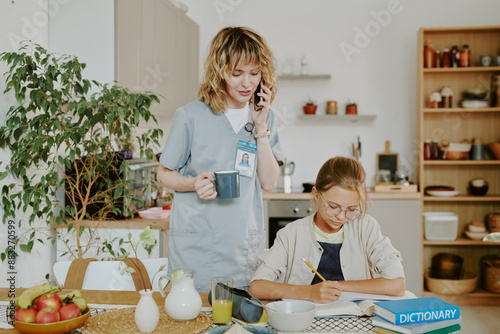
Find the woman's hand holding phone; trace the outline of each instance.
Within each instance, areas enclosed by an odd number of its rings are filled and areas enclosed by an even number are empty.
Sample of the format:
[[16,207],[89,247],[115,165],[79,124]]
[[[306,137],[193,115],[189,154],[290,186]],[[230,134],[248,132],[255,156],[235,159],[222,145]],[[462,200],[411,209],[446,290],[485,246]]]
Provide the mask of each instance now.
[[[272,93],[264,84],[260,83],[254,95],[254,108],[251,109],[251,118],[256,128],[256,133],[264,132],[267,131],[267,125],[266,121],[267,117],[267,114],[269,110]],[[255,101],[260,101],[256,104]],[[259,107],[259,109],[256,108]]]
[[254,93],[253,99],[254,109],[254,110],[259,111],[263,108],[263,106],[259,104],[264,100],[257,94],[263,92],[261,87],[261,83],[260,81]]

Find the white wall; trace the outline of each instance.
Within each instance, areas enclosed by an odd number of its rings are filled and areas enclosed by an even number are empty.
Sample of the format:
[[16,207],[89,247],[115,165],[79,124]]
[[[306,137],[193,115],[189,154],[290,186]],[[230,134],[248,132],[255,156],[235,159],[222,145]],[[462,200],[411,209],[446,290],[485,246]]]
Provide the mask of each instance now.
[[[17,50],[20,41],[28,39],[45,47],[51,52],[70,54],[78,56],[80,61],[88,64],[84,76],[102,83],[112,82],[114,78],[114,4],[113,0],[102,1],[98,0],[41,0],[37,1],[21,0],[0,2],[0,25],[2,34],[0,38],[0,52]],[[11,276],[10,272],[14,272],[16,287],[27,287],[43,280],[46,274],[50,273],[51,264],[56,260],[56,252],[52,247],[40,245],[37,241],[31,255],[18,251],[20,255],[15,264],[14,270],[9,269],[7,262],[1,264],[0,281],[0,287],[9,287],[11,282],[6,280]],[[12,95],[1,95],[0,100],[0,121],[3,122],[9,106],[16,103]],[[8,224],[0,226],[0,251],[4,250],[7,244]],[[27,214],[19,213],[14,219],[16,226],[16,235],[21,235],[22,229],[17,226],[19,222],[25,227],[27,223]],[[0,150],[0,160],[7,162],[10,156],[8,152]],[[5,87],[5,81],[0,79],[0,89],[3,93]],[[2,75],[6,70],[5,65],[0,63],[0,71]],[[11,183],[11,179],[5,179],[0,185]],[[45,227],[45,222],[39,221],[35,225]]]
[[[17,50],[20,41],[28,39],[45,47],[48,43],[48,26],[49,12],[46,2],[42,1],[17,0],[13,1],[0,1],[0,52],[9,52]],[[0,287],[10,287],[10,282],[6,280],[14,275],[13,283],[17,287],[31,286],[35,282],[43,280],[46,274],[50,272],[50,266],[53,261],[53,253],[50,248],[36,243],[31,255],[19,252],[20,256],[16,261],[13,268],[9,268],[7,262],[0,263]],[[4,95],[3,93],[0,97],[0,121],[3,125],[8,108],[16,103],[12,94]],[[7,225],[0,224],[0,250],[4,251],[7,245]],[[15,223],[15,234],[20,237],[22,230],[16,225],[20,222],[24,224],[26,219],[20,214],[12,219]],[[5,164],[10,158],[10,153],[0,150],[0,161]],[[5,91],[5,81],[2,76],[0,80],[0,92]],[[4,63],[0,63],[0,74],[6,73],[7,68]],[[11,182],[8,178],[0,182],[0,187]],[[57,15],[57,8],[53,7],[50,15]],[[0,207],[0,216],[4,215]],[[42,221],[38,224],[45,225]],[[5,166],[0,166],[4,170]]]
[[[276,57],[280,74],[286,61],[292,60],[298,74],[300,58],[305,55],[309,62],[310,73],[326,73],[332,76],[331,81],[309,81],[279,82],[277,95],[272,108],[284,117],[280,130],[281,141],[288,159],[297,163],[293,182],[294,186],[300,186],[302,182],[313,182],[320,167],[328,158],[337,155],[351,155],[351,145],[359,135],[362,143],[361,160],[368,174],[368,186],[373,185],[376,165],[376,153],[384,152],[386,139],[391,141],[391,151],[399,153],[401,165],[410,169],[413,181],[416,177],[417,85],[417,36],[419,27],[499,25],[500,0],[479,0],[472,2],[468,0],[317,0],[313,1],[297,0],[266,1],[220,0],[201,1],[197,0],[178,0],[190,7],[187,15],[200,25],[200,62],[204,61],[208,45],[215,34],[224,26],[247,26],[254,29],[266,38]],[[339,113],[344,113],[345,103],[350,99],[358,101],[358,114],[374,114],[377,118],[373,123],[354,126],[302,121],[294,118],[302,113],[301,104],[309,96],[319,101],[319,113],[325,113],[325,100],[338,100]],[[341,44],[346,43],[353,46],[361,45],[348,61],[341,50]],[[392,9],[392,14],[379,24],[373,13],[389,12],[388,7]],[[367,28],[372,37],[362,45],[357,29],[363,31]],[[480,57],[472,49],[473,57]]]
[[[114,0],[64,0],[65,5],[60,7],[59,15],[51,17],[49,27],[49,46],[50,52],[69,54],[78,56],[79,61],[88,64],[83,73],[84,77],[103,83],[108,83],[114,81],[115,77],[114,51],[115,49],[114,38]],[[48,0],[51,5],[61,0]]]

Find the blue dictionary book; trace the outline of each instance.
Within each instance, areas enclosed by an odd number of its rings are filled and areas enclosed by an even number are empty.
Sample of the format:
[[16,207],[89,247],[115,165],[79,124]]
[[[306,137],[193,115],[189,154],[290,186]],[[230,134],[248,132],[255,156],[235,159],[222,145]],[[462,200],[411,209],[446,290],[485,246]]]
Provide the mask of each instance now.
[[460,316],[460,311],[459,307],[434,297],[427,297],[425,298],[420,298],[397,300],[382,301],[374,303],[375,309],[374,313],[378,316],[391,323],[396,325],[439,321],[445,320],[458,319]]
[[[442,332],[447,333],[459,330],[462,322],[462,318],[460,316],[458,319],[446,320],[434,322],[423,323],[413,324],[395,325],[388,322],[379,317],[375,316],[371,318],[372,325],[376,328],[381,328],[398,333],[409,334],[416,334],[431,333],[435,332],[438,333]],[[446,329],[451,329],[447,332]]]

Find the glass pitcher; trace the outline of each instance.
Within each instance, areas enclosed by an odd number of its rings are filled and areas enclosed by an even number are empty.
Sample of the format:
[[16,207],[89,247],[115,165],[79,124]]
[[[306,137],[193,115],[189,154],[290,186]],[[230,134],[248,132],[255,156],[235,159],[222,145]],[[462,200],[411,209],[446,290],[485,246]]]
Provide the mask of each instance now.
[[[200,296],[194,286],[194,276],[197,270],[191,269],[178,269],[176,270],[170,270],[168,275],[159,276],[158,283],[162,296],[166,297],[164,306],[167,313],[171,318],[177,321],[185,321],[195,319],[200,313],[202,306],[202,301]],[[167,296],[162,288],[161,282],[164,278],[172,282],[172,287]]]

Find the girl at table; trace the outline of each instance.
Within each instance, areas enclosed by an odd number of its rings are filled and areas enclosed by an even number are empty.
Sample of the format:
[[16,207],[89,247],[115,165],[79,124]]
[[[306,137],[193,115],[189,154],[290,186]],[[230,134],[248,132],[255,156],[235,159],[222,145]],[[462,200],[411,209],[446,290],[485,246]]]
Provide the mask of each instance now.
[[[278,232],[273,247],[259,256],[260,264],[252,279],[250,294],[259,299],[302,299],[320,303],[337,301],[342,291],[400,296],[405,294],[405,278],[400,254],[392,245],[389,239],[383,236],[378,222],[366,214],[367,200],[367,193],[365,185],[366,173],[360,163],[354,159],[343,157],[335,157],[327,161],[320,169],[312,193],[318,208],[316,213],[288,224]],[[307,260],[326,281],[322,281],[307,265],[302,259]]]
[[[279,164],[283,159],[274,117],[270,107],[276,92],[276,72],[273,55],[264,39],[253,30],[243,27],[225,27],[213,38],[205,64],[204,78],[200,84],[198,99],[176,110],[168,138],[161,157],[157,178],[159,184],[175,190],[170,221],[168,251],[169,269],[192,268],[197,271],[194,281],[198,292],[209,292],[211,278],[219,276],[233,277],[234,287],[247,287],[256,268],[258,255],[265,247],[262,189],[268,191],[273,188],[279,175]],[[213,171],[240,169],[240,197],[232,199],[218,199],[213,183]],[[252,162],[250,167],[239,166],[242,154],[247,154]],[[251,99],[260,83],[259,102]]]

